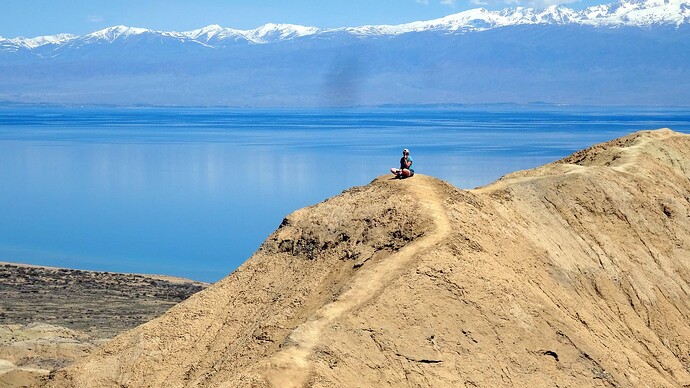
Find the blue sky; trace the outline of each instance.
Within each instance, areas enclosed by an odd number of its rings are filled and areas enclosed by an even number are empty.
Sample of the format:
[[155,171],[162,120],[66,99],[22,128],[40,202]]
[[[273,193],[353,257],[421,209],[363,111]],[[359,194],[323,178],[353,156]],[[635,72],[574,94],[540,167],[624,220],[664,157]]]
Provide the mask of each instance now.
[[212,24],[241,29],[252,29],[269,22],[307,25],[325,28],[374,24],[398,24],[412,21],[432,19],[474,8],[498,9],[520,5],[540,8],[552,4],[565,3],[574,9],[611,1],[583,0],[288,0],[80,0],[3,0],[0,15],[0,36],[11,38],[19,36],[31,37],[61,33],[84,34],[115,25],[121,25],[171,31],[186,31]]

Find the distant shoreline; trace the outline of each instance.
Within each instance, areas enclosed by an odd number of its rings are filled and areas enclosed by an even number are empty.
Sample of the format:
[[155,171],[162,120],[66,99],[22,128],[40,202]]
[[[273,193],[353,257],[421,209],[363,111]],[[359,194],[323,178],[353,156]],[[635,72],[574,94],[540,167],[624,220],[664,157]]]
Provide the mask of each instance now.
[[197,284],[205,287],[210,285],[211,283],[189,279],[181,277],[166,275],[152,274],[132,273],[108,271],[88,270],[63,267],[59,267],[28,264],[24,263],[0,261],[0,266],[8,265],[17,267],[28,268],[33,268],[53,270],[60,270],[77,271],[91,273],[100,273],[118,275],[132,275],[145,277],[177,284]]
[[550,109],[615,109],[648,110],[667,109],[672,110],[688,109],[690,105],[657,105],[635,104],[586,104],[547,102],[536,101],[524,103],[514,102],[488,102],[466,103],[433,103],[411,104],[383,104],[340,106],[289,106],[251,106],[229,105],[188,105],[166,104],[95,104],[23,102],[19,101],[0,100],[0,107],[53,108],[76,109],[224,109],[248,111],[317,111],[321,110],[326,111],[332,110],[339,111],[366,109],[417,109],[421,110],[434,109],[463,109],[522,108],[537,109],[541,108]]
[[0,266],[0,386],[31,386],[40,385],[43,378],[52,372],[86,356],[97,347],[123,332],[160,316],[173,306],[207,287],[207,283],[169,276],[131,274],[71,269],[1,261]]
[[144,275],[70,269],[6,262],[0,262],[0,325],[42,323],[60,326],[85,332],[95,338],[110,338],[123,331],[149,321],[162,314],[170,308],[209,286],[209,284],[186,279],[155,275]]

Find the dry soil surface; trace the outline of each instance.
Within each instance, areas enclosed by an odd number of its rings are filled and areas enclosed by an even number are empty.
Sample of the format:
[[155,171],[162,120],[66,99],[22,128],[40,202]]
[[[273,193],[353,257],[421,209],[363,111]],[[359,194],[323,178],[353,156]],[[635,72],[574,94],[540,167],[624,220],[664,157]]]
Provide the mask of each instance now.
[[116,337],[86,358],[50,376],[47,385],[58,387],[303,387],[494,387],[498,386],[593,387],[690,387],[690,137],[666,129],[637,133],[583,150],[565,159],[532,170],[513,173],[488,186],[470,191],[459,190],[444,182],[421,174],[399,181],[386,176],[288,216],[251,259],[230,276],[176,306],[162,316]]
[[91,353],[95,348],[120,332],[130,329],[161,315],[171,307],[208,286],[207,284],[183,279],[155,276],[84,271],[6,263],[0,263],[0,387],[39,384],[41,377]]

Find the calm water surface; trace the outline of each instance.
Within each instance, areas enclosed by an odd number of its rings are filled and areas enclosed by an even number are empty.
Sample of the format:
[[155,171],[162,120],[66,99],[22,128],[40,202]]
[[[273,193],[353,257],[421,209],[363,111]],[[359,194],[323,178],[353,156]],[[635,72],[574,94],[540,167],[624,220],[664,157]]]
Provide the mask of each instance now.
[[355,185],[364,185],[397,164],[401,148],[410,148],[417,172],[442,178],[462,189],[485,185],[511,171],[531,168],[560,158],[582,148],[638,130],[665,127],[690,133],[690,113],[681,109],[476,107],[443,109],[294,110],[245,110],[198,108],[84,108],[0,106],[0,260],[96,270],[169,274],[207,281],[217,281],[242,264],[289,212],[321,201]]

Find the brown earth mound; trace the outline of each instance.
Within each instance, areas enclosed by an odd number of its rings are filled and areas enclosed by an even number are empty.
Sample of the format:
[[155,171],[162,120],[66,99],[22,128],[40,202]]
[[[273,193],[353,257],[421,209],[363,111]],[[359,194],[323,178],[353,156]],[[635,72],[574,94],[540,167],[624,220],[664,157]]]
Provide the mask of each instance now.
[[245,264],[227,278],[178,305],[163,316],[120,335],[85,360],[56,373],[48,383],[57,387],[139,386],[287,387],[454,386],[483,387],[506,386],[690,386],[690,137],[667,130],[641,132],[584,150],[560,161],[533,170],[517,172],[478,190],[462,191],[436,179],[420,175],[404,180],[392,180],[387,176],[290,215]]
[[0,325],[0,387],[21,387],[41,384],[41,379],[52,371],[65,367],[74,361],[84,357],[105,340],[97,340],[82,332],[54,325],[33,323],[26,325]]

